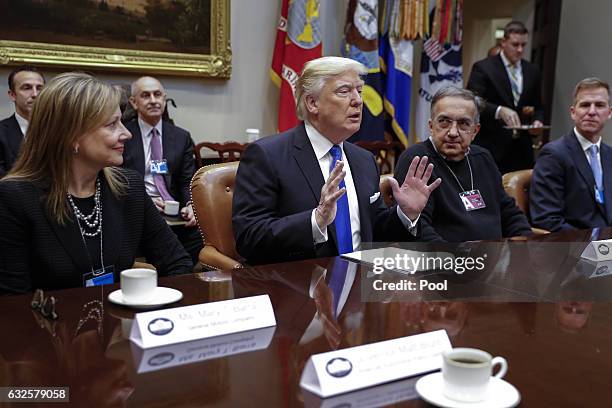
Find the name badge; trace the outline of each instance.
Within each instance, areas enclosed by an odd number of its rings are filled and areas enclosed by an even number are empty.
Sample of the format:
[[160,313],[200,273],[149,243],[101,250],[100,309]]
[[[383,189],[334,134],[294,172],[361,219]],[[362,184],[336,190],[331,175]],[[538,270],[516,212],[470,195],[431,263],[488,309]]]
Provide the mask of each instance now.
[[152,175],[153,174],[168,174],[168,167],[167,162],[164,158],[163,160],[155,160],[151,161],[150,170]]
[[114,266],[105,266],[102,270],[102,268],[96,270],[92,272],[89,272],[83,275],[83,285],[86,287],[105,285],[114,283]]
[[595,185],[594,190],[596,202],[600,204],[604,204],[605,202],[604,196],[604,192],[603,190],[599,190]]
[[469,191],[465,191],[458,194],[466,210],[467,211],[471,211],[481,209],[486,207],[484,200],[480,193],[478,189],[476,189]]

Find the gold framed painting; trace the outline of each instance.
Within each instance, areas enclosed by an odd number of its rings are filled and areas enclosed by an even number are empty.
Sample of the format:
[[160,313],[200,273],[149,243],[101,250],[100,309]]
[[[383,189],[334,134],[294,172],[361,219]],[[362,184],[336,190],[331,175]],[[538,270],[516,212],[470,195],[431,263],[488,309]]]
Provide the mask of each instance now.
[[230,22],[230,0],[0,0],[0,63],[9,65],[28,64],[84,69],[223,78],[229,78],[231,73]]

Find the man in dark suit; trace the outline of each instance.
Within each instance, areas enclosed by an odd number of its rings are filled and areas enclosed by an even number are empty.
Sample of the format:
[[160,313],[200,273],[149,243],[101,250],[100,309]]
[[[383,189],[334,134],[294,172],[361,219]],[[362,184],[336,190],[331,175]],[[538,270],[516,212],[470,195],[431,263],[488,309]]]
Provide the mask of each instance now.
[[612,148],[601,141],[601,134],[606,122],[612,115],[610,104],[610,89],[608,83],[596,78],[588,78],[579,82],[575,87],[573,104],[570,108],[570,113],[575,125],[574,129],[567,135],[546,145],[542,150],[533,172],[530,194],[530,211],[533,225],[552,231],[572,229],[582,229],[612,225]]
[[427,165],[427,159],[415,158],[401,187],[393,180],[393,193],[398,205],[391,208],[385,206],[379,190],[379,175],[373,155],[367,151],[344,141],[360,129],[362,106],[361,91],[364,82],[359,76],[367,74],[367,69],[356,61],[338,57],[323,57],[307,63],[296,85],[297,113],[303,123],[281,134],[265,138],[249,145],[239,165],[233,199],[233,225],[237,251],[250,264],[270,263],[309,258],[332,256],[356,250],[362,242],[383,241],[404,241],[414,239],[419,215],[432,191],[440,184],[440,179],[427,186],[433,167]]
[[[492,56],[477,62],[473,65],[467,88],[484,98],[486,102],[481,118],[481,131],[473,142],[488,149],[492,154],[502,174],[521,169],[532,168],[534,162],[531,136],[528,132],[506,129],[504,128],[521,126],[521,116],[524,122],[538,128],[542,126],[543,114],[540,92],[540,74],[537,67],[522,58],[528,39],[528,31],[522,23],[513,21],[506,25],[499,55]],[[538,129],[528,131],[537,136]]]
[[140,78],[132,84],[130,102],[138,117],[125,125],[134,137],[125,144],[124,167],[134,169],[143,175],[147,192],[160,212],[164,212],[165,201],[179,201],[180,215],[187,224],[171,228],[192,257],[193,263],[197,262],[199,252],[202,247],[202,240],[197,229],[197,224],[193,211],[190,198],[190,181],[195,171],[194,146],[189,132],[162,120],[162,116],[166,105],[166,92],[161,83],[156,78],[144,76]]
[[9,90],[8,94],[15,106],[15,113],[4,120],[0,121],[0,178],[10,171],[17,157],[26,132],[30,118],[30,114],[35,100],[45,84],[44,78],[37,68],[32,66],[19,66],[10,73],[8,79]]

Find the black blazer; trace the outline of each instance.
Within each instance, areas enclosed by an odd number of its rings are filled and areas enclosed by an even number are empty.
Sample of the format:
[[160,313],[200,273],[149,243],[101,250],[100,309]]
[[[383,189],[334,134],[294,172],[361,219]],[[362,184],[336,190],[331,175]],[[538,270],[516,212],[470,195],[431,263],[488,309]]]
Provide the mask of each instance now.
[[[181,207],[185,206],[190,199],[190,183],[195,171],[194,145],[189,132],[181,128],[175,126],[167,122],[162,122],[162,144],[163,156],[167,161],[169,172],[164,176],[168,190],[173,197],[181,203]],[[144,179],[145,169],[145,162],[144,151],[141,133],[137,118],[127,123],[126,126],[133,136],[125,145],[123,167],[138,171]]]
[[[30,291],[37,288],[58,289],[83,286],[83,275],[91,271],[91,267],[74,214],[65,225],[59,225],[47,211],[45,201],[45,189],[30,182],[2,180],[0,184],[0,293],[16,293]],[[129,184],[128,192],[119,200],[111,193],[105,179],[101,177],[101,191],[105,265],[114,265],[115,282],[119,282],[119,272],[131,267],[140,247],[147,260],[155,265],[160,275],[189,273],[193,270],[190,258],[162,218],[145,191],[142,179],[136,172],[123,170]]]
[[[335,227],[333,222],[328,229],[328,242],[314,246],[310,219],[312,211],[318,204],[324,179],[303,123],[278,135],[269,136],[249,145],[242,158],[238,169],[233,199],[233,226],[237,250],[250,264],[270,263],[338,255]],[[371,153],[348,142],[344,142],[344,150],[351,169],[358,199],[361,236],[361,242],[384,241],[411,241],[416,238],[402,225],[395,208],[387,209],[379,190],[379,173],[374,157]]]
[[495,112],[500,105],[512,108],[520,114],[524,106],[533,106],[535,110],[533,120],[543,120],[543,110],[541,102],[540,75],[538,68],[533,64],[525,60],[521,61],[523,77],[523,90],[517,106],[514,102],[509,78],[500,55],[496,55],[477,62],[473,65],[469,80],[466,88],[471,90],[486,100],[484,110],[481,114],[481,129],[473,142],[488,149],[494,157],[497,162],[508,153],[512,139],[512,131],[505,129],[503,121],[495,119]]
[[0,122],[0,178],[10,171],[19,153],[20,148],[24,139],[24,136],[14,114],[13,115],[1,121]]
[[565,136],[545,145],[540,154],[533,171],[530,193],[530,211],[533,225],[538,227],[553,231],[572,229],[576,228],[581,229],[596,227],[603,227],[612,225],[612,148],[602,142],[600,153],[603,177],[605,206],[598,204],[595,200],[594,188],[595,182],[590,165],[573,130]]

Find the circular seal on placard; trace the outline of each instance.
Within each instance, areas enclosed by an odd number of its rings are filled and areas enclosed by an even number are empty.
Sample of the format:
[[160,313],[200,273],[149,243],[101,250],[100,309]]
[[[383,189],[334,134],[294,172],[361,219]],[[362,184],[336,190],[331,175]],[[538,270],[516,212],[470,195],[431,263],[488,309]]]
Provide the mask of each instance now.
[[603,243],[598,245],[598,251],[603,255],[608,255],[610,251],[610,249],[608,245]]
[[165,365],[174,360],[175,356],[173,353],[169,352],[163,352],[153,356],[148,360],[148,364],[151,366],[160,366]]
[[148,323],[148,328],[149,332],[155,335],[160,336],[166,335],[172,331],[174,327],[174,325],[172,321],[166,318],[157,318]]
[[595,275],[598,275],[607,274],[609,270],[608,266],[604,265],[596,269]]
[[328,374],[334,377],[339,378],[347,376],[352,370],[352,363],[348,359],[341,357],[337,357],[328,361],[326,365],[326,370]]

